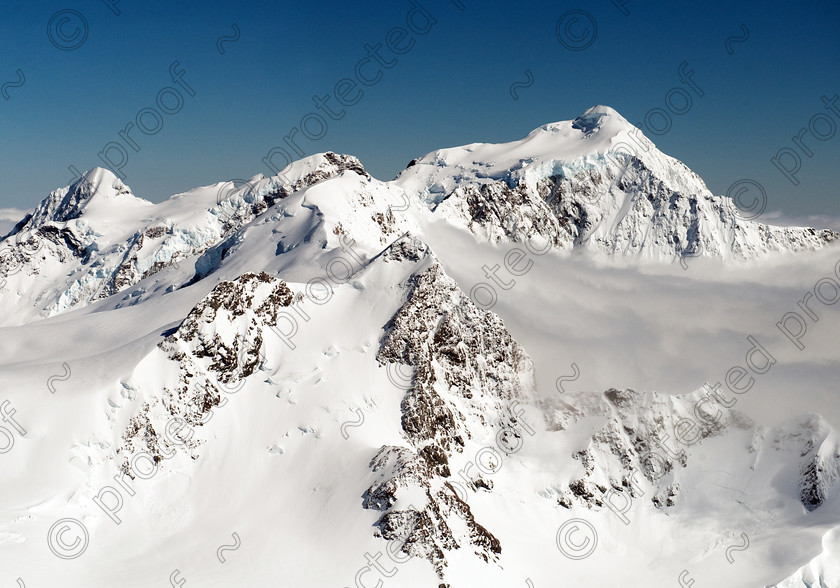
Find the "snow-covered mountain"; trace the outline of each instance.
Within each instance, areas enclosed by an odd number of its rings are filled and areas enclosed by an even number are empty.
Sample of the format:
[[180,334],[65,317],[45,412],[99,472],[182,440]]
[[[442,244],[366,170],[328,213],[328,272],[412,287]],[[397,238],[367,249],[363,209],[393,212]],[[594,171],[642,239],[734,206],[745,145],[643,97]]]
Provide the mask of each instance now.
[[[0,581],[33,585],[100,586],[196,585],[207,586],[429,586],[666,585],[789,586],[832,585],[839,580],[840,442],[832,414],[820,416],[825,391],[809,379],[795,389],[800,413],[756,417],[745,392],[777,362],[826,370],[835,383],[840,359],[830,347],[813,360],[768,349],[752,337],[741,379],[726,377],[726,395],[693,376],[701,361],[675,351],[668,332],[655,342],[639,334],[633,344],[651,355],[673,353],[685,365],[678,389],[657,390],[637,380],[565,392],[556,374],[559,362],[544,345],[566,350],[583,336],[601,341],[612,363],[633,362],[619,324],[596,330],[585,318],[603,314],[642,334],[640,313],[626,302],[629,276],[641,276],[669,292],[698,291],[709,300],[738,280],[767,293],[797,291],[807,278],[761,286],[761,272],[812,265],[837,252],[833,231],[766,225],[742,218],[729,199],[712,195],[696,173],[662,153],[614,110],[598,105],[571,121],[549,124],[510,144],[474,144],[438,151],[413,161],[393,182],[377,181],[355,157],[329,152],[301,159],[279,176],[200,187],[156,205],[138,197],[109,171],[97,168],[44,199],[0,244],[4,417],[7,445],[0,523]],[[490,254],[524,284],[497,309],[474,298],[468,269]],[[723,348],[739,327],[704,307],[710,318],[690,332]],[[705,278],[673,264],[684,257],[706,257],[715,277]],[[583,295],[575,299],[575,263],[594,268]],[[666,321],[683,321],[673,294],[659,294]],[[586,292],[613,288],[608,306],[599,307]],[[577,363],[603,366],[582,346]],[[762,312],[771,328],[777,319],[775,306]],[[618,367],[598,377],[617,381]],[[329,565],[302,565],[329,556]]]
[[[324,153],[295,162],[284,174],[269,178],[257,176],[243,186],[221,183],[193,190],[156,205],[138,198],[109,171],[96,167],[72,185],[53,192],[13,229],[0,256],[0,274],[7,279],[26,315],[33,309],[46,317],[116,294],[176,263],[195,264],[198,276],[207,275],[242,237],[249,223],[269,210],[274,203],[317,184],[317,192],[330,191],[332,199],[363,206],[379,216],[375,220],[392,232],[380,238],[380,246],[395,237],[395,209],[408,227],[432,218],[462,226],[493,242],[544,238],[560,251],[576,249],[615,256],[672,262],[683,256],[746,260],[777,252],[796,252],[821,248],[839,238],[834,231],[794,227],[775,227],[742,218],[730,199],[713,196],[700,178],[680,162],[664,154],[613,109],[597,105],[573,120],[545,125],[521,140],[505,144],[476,144],[440,150],[416,160],[391,183],[373,179],[355,157]],[[279,223],[277,232],[286,232],[285,223]]]
[[445,216],[494,241],[509,239],[519,242],[538,234],[560,249],[579,248],[616,255],[665,260],[681,256],[709,256],[727,259],[751,259],[770,252],[816,249],[839,238],[835,231],[771,226],[743,219],[730,198],[713,196],[702,180],[682,163],[660,152],[641,132],[608,106],[595,106],[573,120],[544,125],[521,140],[505,144],[475,144],[440,150],[414,161],[394,182],[411,193],[419,193],[439,215]]

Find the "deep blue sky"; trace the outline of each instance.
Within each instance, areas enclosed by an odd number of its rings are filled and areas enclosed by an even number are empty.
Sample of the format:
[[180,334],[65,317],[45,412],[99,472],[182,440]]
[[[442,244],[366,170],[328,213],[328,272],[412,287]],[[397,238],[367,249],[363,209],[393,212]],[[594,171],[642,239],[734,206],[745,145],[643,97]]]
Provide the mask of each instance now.
[[[509,3],[463,1],[419,0],[438,22],[424,35],[414,34],[414,46],[351,106],[342,120],[329,120],[326,135],[319,140],[295,137],[305,154],[331,150],[357,155],[376,178],[391,179],[413,158],[438,148],[479,141],[500,142],[519,138],[543,123],[573,118],[592,104],[609,104],[635,124],[652,108],[664,108],[668,90],[682,86],[677,69],[686,60],[702,93],[683,116],[672,115],[672,128],[662,136],[644,131],[663,151],[687,163],[720,195],[737,179],[752,178],[767,188],[769,210],[782,210],[790,216],[817,214],[840,216],[836,177],[840,161],[840,129],[823,142],[807,134],[802,141],[814,155],[800,155],[799,186],[792,185],[770,161],[817,114],[827,112],[820,99],[840,93],[840,10],[837,1],[659,2],[626,1],[626,15],[609,0]],[[283,137],[315,108],[312,94],[331,94],[339,79],[354,77],[354,65],[365,55],[364,44],[384,43],[389,29],[405,24],[411,1],[335,2],[109,0],[122,12],[117,17],[102,0],[5,1],[0,8],[0,84],[17,81],[19,68],[27,79],[22,87],[7,87],[0,101],[0,207],[31,208],[52,189],[71,182],[70,164],[82,170],[102,164],[97,154],[110,142],[121,142],[129,156],[124,180],[137,195],[156,201],[198,185],[270,172],[262,160],[273,146],[284,146]],[[130,131],[141,152],[132,151],[118,135],[143,107],[154,107],[157,92],[173,84],[168,69],[177,60],[195,96],[185,94],[181,112],[161,115],[164,127],[154,136]],[[87,38],[78,49],[63,52],[52,45],[47,34],[50,18],[61,9],[73,9],[86,17]],[[573,52],[558,42],[557,20],[569,10],[583,10],[597,21],[597,36],[589,48]],[[526,68],[534,74],[534,85],[518,89],[518,101],[510,96],[511,83],[527,81]],[[216,48],[218,37],[234,35],[233,22],[240,28],[239,39]],[[741,25],[748,26],[749,38],[725,48],[725,39],[744,36]],[[76,25],[68,20],[61,29],[69,45]],[[829,135],[830,123],[817,118],[817,131]],[[571,34],[584,34],[581,20],[570,28]],[[149,129],[156,121],[150,113],[143,119]],[[337,111],[341,108],[333,96],[328,105]],[[383,47],[382,54],[389,61],[395,55]],[[840,116],[828,114],[839,128]]]

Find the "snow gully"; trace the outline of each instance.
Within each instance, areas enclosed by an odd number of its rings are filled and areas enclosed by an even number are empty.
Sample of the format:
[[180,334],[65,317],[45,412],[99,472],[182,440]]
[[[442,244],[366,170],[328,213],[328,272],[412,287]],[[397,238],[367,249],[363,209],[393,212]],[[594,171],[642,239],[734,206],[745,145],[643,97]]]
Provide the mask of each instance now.
[[[353,249],[355,239],[349,239],[345,233],[340,232],[339,236],[340,250],[352,259],[350,260],[340,254],[329,260],[325,266],[327,278],[319,277],[312,278],[305,286],[306,299],[320,306],[328,303],[334,293],[332,282],[338,286],[348,281],[360,268],[364,267],[364,260]],[[292,340],[299,330],[298,319],[288,311],[280,311],[277,315],[277,322],[269,328],[293,351],[297,347]],[[312,318],[297,304],[289,306],[306,324]],[[280,319],[285,319],[287,329],[280,329]],[[344,276],[339,274],[343,272]]]

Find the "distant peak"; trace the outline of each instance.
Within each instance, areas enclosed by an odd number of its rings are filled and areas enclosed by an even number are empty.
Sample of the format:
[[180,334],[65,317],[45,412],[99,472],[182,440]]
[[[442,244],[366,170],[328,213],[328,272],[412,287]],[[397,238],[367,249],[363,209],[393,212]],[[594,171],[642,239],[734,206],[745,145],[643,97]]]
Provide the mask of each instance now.
[[71,191],[77,190],[83,186],[87,187],[86,192],[93,194],[100,192],[100,188],[107,188],[115,190],[117,193],[122,192],[128,192],[129,190],[113,172],[105,168],[99,167],[95,167],[81,174],[78,180],[70,184]]
[[588,134],[603,126],[608,121],[629,124],[616,110],[608,106],[602,105],[597,105],[588,109],[572,121],[572,127]]
[[53,191],[38,205],[21,230],[36,229],[46,222],[66,222],[80,217],[93,200],[99,202],[115,211],[123,211],[127,205],[151,205],[151,203],[133,195],[130,189],[110,170],[99,167],[94,167],[84,173],[67,187]]
[[81,178],[91,180],[101,178],[116,177],[114,173],[110,170],[97,166],[95,166],[82,174]]
[[613,116],[622,117],[616,110],[611,107],[604,105],[596,105],[591,107],[581,114],[579,118],[585,117],[608,116]]

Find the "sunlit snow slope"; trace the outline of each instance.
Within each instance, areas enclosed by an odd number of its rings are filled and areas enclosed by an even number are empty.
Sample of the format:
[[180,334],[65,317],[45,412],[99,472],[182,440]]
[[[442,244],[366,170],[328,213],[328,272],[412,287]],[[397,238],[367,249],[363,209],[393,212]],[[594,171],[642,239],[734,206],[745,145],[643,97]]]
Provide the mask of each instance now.
[[505,586],[834,586],[840,582],[840,457],[836,296],[840,298],[840,254],[833,231],[768,225],[745,218],[728,198],[712,195],[698,176],[655,146],[611,108],[597,105],[573,120],[545,125],[517,142],[444,148],[414,161],[391,183],[373,179],[355,157],[328,152],[297,161],[279,176],[203,186],[156,204],[141,199],[106,169],[94,168],[72,185],[52,192],[0,243],[0,420],[0,563],[0,583],[13,586]]

